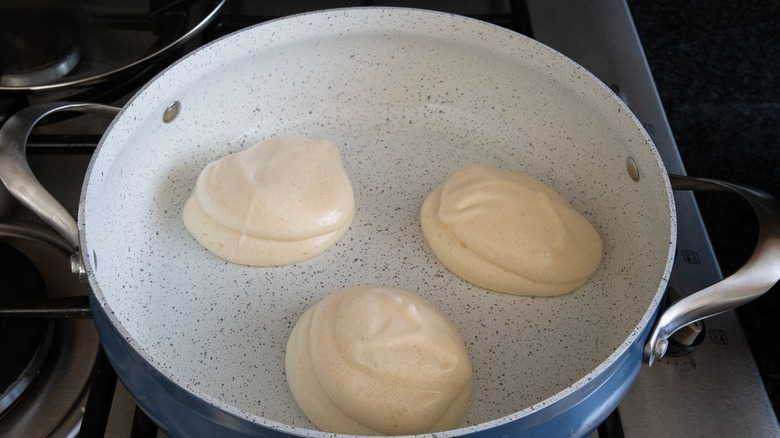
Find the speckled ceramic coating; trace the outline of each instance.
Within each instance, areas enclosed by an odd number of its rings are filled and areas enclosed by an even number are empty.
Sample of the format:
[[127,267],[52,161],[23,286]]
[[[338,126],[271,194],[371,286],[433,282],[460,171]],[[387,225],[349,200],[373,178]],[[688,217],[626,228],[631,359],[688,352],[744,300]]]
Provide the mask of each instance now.
[[[464,338],[474,367],[474,393],[463,431],[476,431],[521,418],[574,394],[626,352],[649,323],[664,290],[674,248],[675,228],[671,191],[657,152],[628,109],[588,72],[537,42],[491,25],[451,15],[402,9],[348,9],[301,15],[274,21],[228,36],[181,60],[146,86],[126,106],[102,140],[89,172],[79,214],[82,248],[96,303],[130,348],[181,389],[245,421],[304,435],[312,426],[293,401],[284,376],[285,344],[294,323],[309,306],[330,292],[353,284],[402,287],[426,298],[453,321]],[[528,173],[556,189],[596,226],[604,242],[604,262],[586,286],[561,297],[542,299],[493,293],[468,284],[447,270],[431,252],[420,230],[420,206],[430,191],[463,165],[477,163]],[[355,189],[356,215],[349,231],[327,252],[297,265],[271,268],[237,266],[216,258],[188,235],[180,214],[199,173],[208,162],[280,133],[332,140],[341,149],[346,171]],[[181,102],[181,114],[171,123],[163,123],[163,111],[173,101]],[[638,163],[641,179],[635,183],[625,169],[629,155]]]

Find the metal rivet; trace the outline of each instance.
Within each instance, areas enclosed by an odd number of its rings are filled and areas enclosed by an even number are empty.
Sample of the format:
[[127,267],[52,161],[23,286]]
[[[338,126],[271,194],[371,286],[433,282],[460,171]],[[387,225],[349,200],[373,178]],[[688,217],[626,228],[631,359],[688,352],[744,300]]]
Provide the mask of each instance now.
[[70,256],[71,272],[78,275],[79,279],[84,283],[87,279],[87,275],[84,263],[82,258],[80,252],[76,252]]
[[627,171],[632,180],[636,182],[640,181],[640,176],[638,167],[636,163],[633,158],[629,156],[626,161]]
[[163,119],[164,123],[169,123],[173,121],[178,115],[180,111],[181,105],[179,101],[175,101],[168,105],[168,106],[165,110],[163,115]]

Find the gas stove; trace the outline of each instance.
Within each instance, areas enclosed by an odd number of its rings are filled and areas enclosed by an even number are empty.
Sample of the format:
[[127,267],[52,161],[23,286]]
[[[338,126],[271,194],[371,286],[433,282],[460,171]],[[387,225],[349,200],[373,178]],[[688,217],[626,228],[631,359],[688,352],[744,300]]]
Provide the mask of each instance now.
[[[15,386],[0,417],[0,436],[129,436],[163,436],[121,386],[101,350],[85,299],[88,290],[71,271],[63,241],[11,198],[4,188],[0,188],[0,247],[24,267],[8,269],[27,272],[27,258],[41,275],[30,274],[33,289],[57,300],[43,306],[48,313],[32,317],[1,317],[2,339],[16,338],[16,333],[35,332],[32,346],[24,349],[33,358],[20,365],[19,377],[6,378]],[[634,385],[619,406],[592,437],[739,436],[780,436],[780,428],[734,311],[707,319],[700,335],[694,336],[697,346],[643,368]],[[628,104],[655,142],[669,173],[685,174],[685,171],[626,3],[616,0],[582,2],[537,0],[468,2],[436,0],[381,2],[382,6],[407,6],[451,12],[493,22],[529,36],[557,50],[591,71]],[[44,124],[35,129],[27,150],[31,168],[46,188],[76,216],[81,185],[92,153],[108,121],[81,116]],[[671,290],[680,297],[697,291],[722,277],[692,193],[677,191],[678,252],[670,283]],[[265,20],[305,11],[335,7],[370,5],[374,2],[300,1],[267,4],[237,1],[227,4],[221,14],[195,39],[176,51],[171,60],[210,40]],[[150,75],[145,69],[137,83],[123,79],[121,96],[95,91],[94,96],[109,96],[110,103],[121,106]],[[0,92],[0,102],[11,102],[0,122],[20,106],[18,94]],[[45,99],[39,92],[29,102]],[[11,350],[0,348],[7,355],[23,349]],[[161,61],[154,67],[158,70],[166,64]]]

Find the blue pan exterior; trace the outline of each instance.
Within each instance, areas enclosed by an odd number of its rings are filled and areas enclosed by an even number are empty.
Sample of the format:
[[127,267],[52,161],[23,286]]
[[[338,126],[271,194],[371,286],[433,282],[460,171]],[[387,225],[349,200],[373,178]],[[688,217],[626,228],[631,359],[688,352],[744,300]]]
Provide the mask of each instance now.
[[[217,408],[182,388],[163,375],[136,352],[111,323],[104,311],[91,294],[93,314],[102,345],[119,378],[138,404],[165,433],[172,437],[290,437],[296,435],[263,426]],[[586,436],[598,427],[617,406],[632,385],[642,366],[642,352],[644,344],[654,323],[655,315],[634,343],[601,373],[589,382],[566,397],[531,414],[513,421],[507,421],[490,428],[473,431],[464,428],[460,437],[569,437]]]

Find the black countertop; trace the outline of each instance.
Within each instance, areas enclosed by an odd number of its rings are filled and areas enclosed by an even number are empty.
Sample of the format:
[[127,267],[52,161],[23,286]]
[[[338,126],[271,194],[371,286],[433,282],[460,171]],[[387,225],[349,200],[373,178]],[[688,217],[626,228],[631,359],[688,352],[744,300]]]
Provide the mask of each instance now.
[[[688,174],[748,184],[780,198],[780,108],[780,2],[769,0],[738,2],[722,0],[691,0],[682,2],[673,0],[628,0],[629,5],[676,142]],[[757,235],[756,221],[746,202],[735,195],[700,193],[696,197],[723,273],[727,275],[740,267],[752,251]],[[780,328],[780,286],[775,286],[771,291],[737,311],[776,413],[780,416]]]

